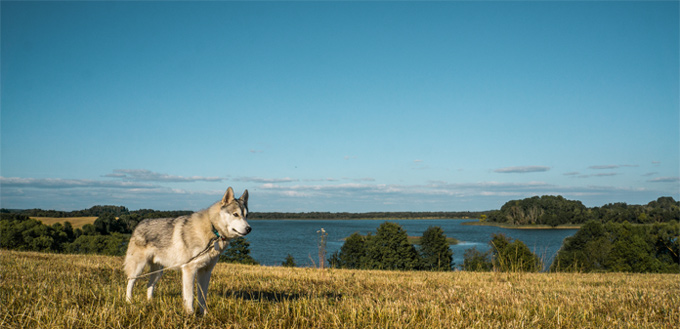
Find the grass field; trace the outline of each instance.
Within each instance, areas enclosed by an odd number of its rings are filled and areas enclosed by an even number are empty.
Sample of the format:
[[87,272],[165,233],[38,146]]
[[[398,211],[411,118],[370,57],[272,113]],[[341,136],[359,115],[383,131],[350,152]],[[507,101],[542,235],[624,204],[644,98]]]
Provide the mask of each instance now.
[[73,228],[81,228],[86,224],[93,224],[97,217],[69,217],[65,218],[51,217],[30,217],[40,221],[44,224],[50,226],[56,223],[63,223],[67,221],[70,222]]
[[642,274],[607,274],[485,273],[452,272],[448,273],[340,270],[328,270],[219,264],[213,273],[208,304],[211,313],[201,317],[184,315],[181,301],[180,276],[177,271],[169,271],[160,282],[155,300],[145,301],[145,283],[136,285],[134,304],[124,302],[125,279],[121,257],[46,254],[0,250],[0,328],[252,328],[676,328],[680,320],[680,275]]

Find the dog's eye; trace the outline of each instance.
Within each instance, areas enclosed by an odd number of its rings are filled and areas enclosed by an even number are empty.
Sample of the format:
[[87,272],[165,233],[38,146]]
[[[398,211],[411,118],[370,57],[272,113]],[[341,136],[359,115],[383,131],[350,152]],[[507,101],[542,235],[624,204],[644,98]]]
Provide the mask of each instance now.
[[239,213],[236,212],[232,214],[236,217],[239,217],[240,216]]

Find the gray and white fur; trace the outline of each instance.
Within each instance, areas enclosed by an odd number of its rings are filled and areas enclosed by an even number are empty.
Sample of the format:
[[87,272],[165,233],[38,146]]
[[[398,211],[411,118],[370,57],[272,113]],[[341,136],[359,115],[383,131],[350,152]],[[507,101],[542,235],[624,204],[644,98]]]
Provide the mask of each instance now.
[[149,281],[147,285],[147,299],[152,299],[155,285],[160,277],[164,268],[181,268],[183,288],[182,293],[185,309],[189,314],[194,312],[193,304],[194,280],[198,282],[198,312],[201,314],[207,311],[206,300],[211,273],[221,253],[228,245],[230,239],[247,235],[252,230],[246,220],[248,213],[248,191],[246,190],[239,199],[235,199],[233,189],[229,187],[221,200],[207,209],[185,216],[174,218],[147,219],[139,223],[131,236],[124,264],[125,271],[128,277],[126,300],[131,303],[133,286],[147,264],[150,265]]

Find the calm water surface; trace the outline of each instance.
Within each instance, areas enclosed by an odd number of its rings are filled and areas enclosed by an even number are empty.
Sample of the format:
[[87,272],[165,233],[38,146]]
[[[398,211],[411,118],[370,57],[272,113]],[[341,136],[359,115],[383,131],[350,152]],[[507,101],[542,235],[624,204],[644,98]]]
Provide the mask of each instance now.
[[[269,265],[280,266],[289,253],[293,256],[298,266],[312,266],[318,263],[318,231],[323,227],[328,234],[327,247],[327,259],[334,252],[339,250],[344,243],[343,239],[355,232],[362,234],[373,233],[386,220],[249,220],[253,231],[246,237],[250,244],[251,255],[262,265]],[[483,226],[461,225],[463,223],[477,220],[464,220],[441,219],[437,220],[389,220],[402,226],[409,236],[421,236],[429,226],[438,226],[442,228],[447,237],[452,237],[458,239],[460,243],[451,247],[454,253],[454,262],[458,268],[462,264],[465,250],[474,247],[483,252],[491,248],[488,244],[493,234],[502,233],[511,238],[521,240],[535,253],[540,257],[546,260],[546,268],[549,266],[565,238],[573,235],[578,230],[572,229],[562,229],[558,230],[542,229],[521,230],[517,229],[507,229],[490,226]]]

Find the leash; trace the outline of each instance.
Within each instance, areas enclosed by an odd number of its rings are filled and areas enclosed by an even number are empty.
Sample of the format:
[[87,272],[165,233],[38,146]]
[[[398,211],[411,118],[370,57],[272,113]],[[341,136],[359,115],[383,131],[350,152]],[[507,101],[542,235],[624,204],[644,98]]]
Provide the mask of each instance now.
[[208,244],[205,249],[196,255],[191,258],[184,264],[178,265],[171,267],[165,268],[140,275],[127,279],[130,280],[137,279],[145,277],[167,270],[183,267],[187,265],[206,253],[207,253],[214,243],[216,241],[219,239],[226,241],[227,240],[225,237],[221,237],[213,225],[213,232],[217,235],[209,240]]

